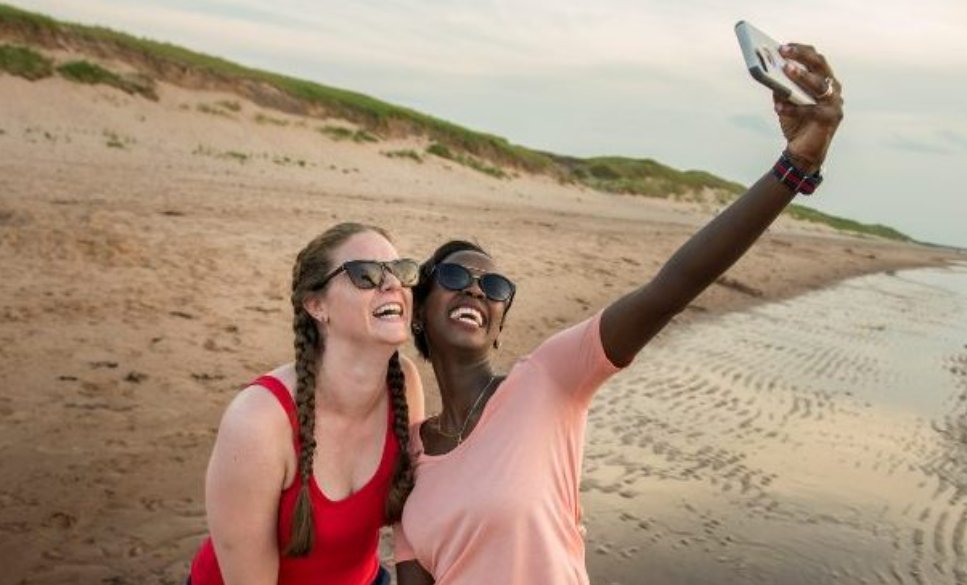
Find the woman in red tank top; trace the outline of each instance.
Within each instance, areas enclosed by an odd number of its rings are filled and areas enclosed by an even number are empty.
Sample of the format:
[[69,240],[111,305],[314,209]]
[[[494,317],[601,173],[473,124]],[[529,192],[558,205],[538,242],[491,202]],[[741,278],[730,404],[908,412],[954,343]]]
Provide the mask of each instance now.
[[378,562],[379,528],[399,519],[404,501],[413,485],[413,470],[406,450],[410,422],[423,418],[422,386],[413,363],[398,354],[398,347],[407,340],[412,308],[411,286],[416,283],[418,267],[414,261],[400,258],[385,232],[376,227],[347,223],[334,226],[310,242],[298,255],[293,271],[292,294],[295,361],[259,378],[235,397],[223,416],[207,472],[206,505],[210,534],[193,560],[189,580],[192,585],[299,585],[303,584],[368,585],[388,579]]

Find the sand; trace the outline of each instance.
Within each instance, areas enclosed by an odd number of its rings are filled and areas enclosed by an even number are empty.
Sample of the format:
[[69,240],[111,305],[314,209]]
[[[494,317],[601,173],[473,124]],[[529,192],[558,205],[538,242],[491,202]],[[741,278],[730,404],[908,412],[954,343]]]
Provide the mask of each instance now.
[[[596,193],[541,177],[522,176],[501,180],[441,159],[391,158],[385,152],[426,148],[420,137],[372,143],[334,140],[318,128],[350,125],[343,121],[301,118],[259,108],[230,94],[185,90],[161,84],[157,103],[106,88],[79,86],[57,79],[34,83],[0,75],[0,375],[8,383],[0,398],[0,562],[9,583],[179,583],[205,530],[202,478],[221,412],[238,388],[257,374],[291,359],[288,280],[295,253],[312,237],[336,221],[357,220],[379,224],[393,233],[400,253],[422,259],[446,237],[473,238],[487,247],[520,288],[499,355],[504,367],[558,329],[586,317],[622,293],[648,280],[681,242],[716,211],[713,207]],[[726,313],[815,290],[848,277],[915,266],[940,265],[962,256],[950,251],[840,235],[820,227],[781,220],[727,276],[698,299],[669,329],[685,329]],[[584,480],[606,484],[609,468],[593,461]],[[608,410],[594,413],[594,426],[610,429]],[[431,380],[427,378],[429,412],[440,405]],[[592,576],[600,569],[589,551]]]

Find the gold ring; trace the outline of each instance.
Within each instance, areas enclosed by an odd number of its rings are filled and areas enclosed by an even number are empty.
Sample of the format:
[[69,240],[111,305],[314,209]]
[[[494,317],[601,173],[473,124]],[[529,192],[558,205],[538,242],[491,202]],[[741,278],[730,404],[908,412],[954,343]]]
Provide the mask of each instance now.
[[826,89],[820,94],[816,96],[817,99],[822,100],[828,98],[833,94],[834,90],[834,79],[831,77],[825,77]]

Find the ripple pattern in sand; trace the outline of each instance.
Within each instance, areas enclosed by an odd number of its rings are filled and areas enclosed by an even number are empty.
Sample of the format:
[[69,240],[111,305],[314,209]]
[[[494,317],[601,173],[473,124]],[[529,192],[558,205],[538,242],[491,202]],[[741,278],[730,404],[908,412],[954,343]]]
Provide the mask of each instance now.
[[660,339],[600,392],[591,410],[582,491],[589,528],[588,557],[592,576],[599,582],[640,583],[644,574],[653,575],[655,582],[712,583],[865,583],[967,585],[967,333],[967,267],[946,270],[914,271],[855,279],[833,289],[709,321]]

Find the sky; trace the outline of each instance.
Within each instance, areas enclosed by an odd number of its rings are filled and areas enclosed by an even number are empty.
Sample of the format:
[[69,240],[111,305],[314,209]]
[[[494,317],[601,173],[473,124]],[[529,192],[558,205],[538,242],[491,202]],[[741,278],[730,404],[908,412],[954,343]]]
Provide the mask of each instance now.
[[62,20],[99,25],[182,46],[252,66],[363,93],[533,148],[577,156],[616,155],[654,159],[680,169],[699,169],[749,185],[771,166],[784,144],[771,108],[770,92],[753,81],[746,70],[732,29],[736,21],[747,20],[779,40],[812,44],[826,56],[844,87],[845,117],[824,166],[825,182],[816,195],[798,201],[828,213],[893,227],[919,240],[967,248],[967,4],[964,0],[799,0],[732,0],[382,0],[4,0]]

